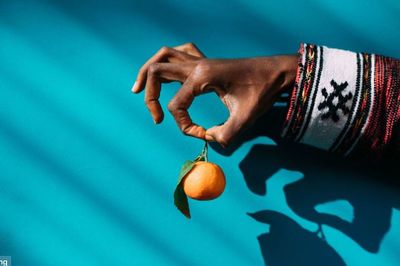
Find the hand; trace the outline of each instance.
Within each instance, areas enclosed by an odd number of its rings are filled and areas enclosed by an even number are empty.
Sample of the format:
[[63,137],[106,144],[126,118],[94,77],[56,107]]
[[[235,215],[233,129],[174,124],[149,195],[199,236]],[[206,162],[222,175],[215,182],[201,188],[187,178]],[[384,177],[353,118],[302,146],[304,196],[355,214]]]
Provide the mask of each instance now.
[[[145,94],[145,102],[152,116],[155,123],[160,123],[163,119],[163,112],[158,99],[160,95],[161,83],[180,81],[183,85],[168,105],[168,109],[176,120],[178,126],[184,134],[210,141],[216,141],[225,147],[254,122],[260,116],[266,112],[278,98],[282,91],[293,86],[297,67],[298,55],[288,55],[239,59],[206,59],[202,52],[194,45],[190,43],[173,48],[163,48],[144,64],[139,73],[132,91],[138,93],[146,87]],[[222,125],[213,127],[207,130],[197,124],[193,123],[187,111],[196,96],[213,90],[229,110],[230,115],[227,121]]]

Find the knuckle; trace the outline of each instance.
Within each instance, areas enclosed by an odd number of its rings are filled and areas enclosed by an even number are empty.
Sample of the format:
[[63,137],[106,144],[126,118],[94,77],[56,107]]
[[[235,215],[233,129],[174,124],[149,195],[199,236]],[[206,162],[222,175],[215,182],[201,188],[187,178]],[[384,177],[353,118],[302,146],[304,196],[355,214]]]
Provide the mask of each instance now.
[[170,113],[174,113],[176,109],[176,102],[172,100],[167,104],[167,108]]
[[151,102],[152,101],[148,98],[145,98],[144,101],[145,105],[149,106]]
[[188,136],[190,131],[190,127],[186,125],[182,125],[180,128],[183,134],[187,136]]
[[167,54],[170,50],[170,48],[166,46],[164,46],[160,48],[159,53],[162,54]]
[[148,72],[151,74],[157,74],[157,73],[159,69],[159,64],[157,63],[153,63],[149,65]]
[[188,42],[184,44],[186,47],[193,49],[196,47],[194,43],[192,42]]
[[200,60],[195,69],[196,73],[199,75],[208,75],[211,71],[211,65],[209,61],[210,60],[205,59],[201,59],[203,60]]

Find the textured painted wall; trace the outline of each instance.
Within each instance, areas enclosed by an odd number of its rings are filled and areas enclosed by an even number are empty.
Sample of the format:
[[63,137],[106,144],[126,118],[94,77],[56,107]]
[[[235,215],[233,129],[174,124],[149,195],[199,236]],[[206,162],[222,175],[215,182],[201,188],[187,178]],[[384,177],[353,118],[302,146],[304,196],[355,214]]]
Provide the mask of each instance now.
[[[397,176],[393,173],[361,169],[347,162],[312,149],[276,142],[265,136],[264,131],[272,126],[269,122],[259,123],[261,130],[249,132],[245,142],[227,151],[210,150],[210,159],[221,165],[227,174],[227,188],[222,197],[212,202],[191,202],[192,220],[187,220],[174,208],[172,196],[179,168],[183,161],[195,157],[202,147],[201,141],[182,136],[169,114],[161,125],[154,125],[144,105],[142,96],[131,95],[130,89],[140,65],[163,45],[173,46],[188,41],[194,42],[210,57],[241,57],[295,52],[302,41],[359,51],[373,52],[400,58],[399,3],[393,0],[377,1],[170,1],[77,1],[0,1],[0,211],[0,255],[12,256],[13,265],[261,265],[396,265],[399,260],[400,208],[399,190],[383,181]],[[199,98],[191,109],[194,120],[207,127],[223,121],[228,114],[214,95],[206,95]],[[161,101],[164,107],[179,87],[172,83],[162,90]],[[253,218],[246,213],[259,212]]]

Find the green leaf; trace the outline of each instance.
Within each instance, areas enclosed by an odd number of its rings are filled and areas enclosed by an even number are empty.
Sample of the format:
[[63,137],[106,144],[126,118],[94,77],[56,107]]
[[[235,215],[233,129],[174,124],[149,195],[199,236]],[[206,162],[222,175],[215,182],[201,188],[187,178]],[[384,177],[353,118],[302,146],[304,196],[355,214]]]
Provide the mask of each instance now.
[[193,167],[195,162],[191,161],[186,161],[181,168],[180,174],[179,175],[178,180],[174,194],[174,203],[177,208],[188,218],[190,218],[190,212],[187,195],[185,193],[183,189],[183,186],[181,182],[182,180],[189,172]]
[[191,218],[187,195],[184,192],[182,184],[179,184],[176,188],[174,194],[174,201],[175,205],[186,217],[190,219]]
[[177,185],[179,185],[182,180],[186,175],[193,167],[195,162],[189,160],[187,161],[182,165],[180,173],[178,179]]

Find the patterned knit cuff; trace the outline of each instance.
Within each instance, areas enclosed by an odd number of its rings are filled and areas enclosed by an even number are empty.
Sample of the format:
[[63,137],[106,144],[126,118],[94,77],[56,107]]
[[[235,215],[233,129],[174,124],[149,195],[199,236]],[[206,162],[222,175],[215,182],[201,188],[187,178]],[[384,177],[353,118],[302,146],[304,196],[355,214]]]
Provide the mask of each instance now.
[[289,106],[281,136],[297,142],[311,145],[319,148],[347,155],[353,150],[363,135],[370,121],[374,98],[374,74],[375,56],[370,54],[358,53],[309,44],[301,44],[299,51],[299,59],[295,85],[290,96]]

